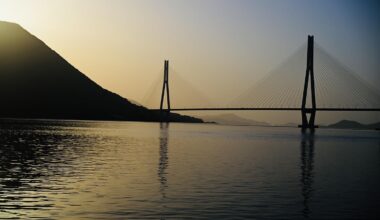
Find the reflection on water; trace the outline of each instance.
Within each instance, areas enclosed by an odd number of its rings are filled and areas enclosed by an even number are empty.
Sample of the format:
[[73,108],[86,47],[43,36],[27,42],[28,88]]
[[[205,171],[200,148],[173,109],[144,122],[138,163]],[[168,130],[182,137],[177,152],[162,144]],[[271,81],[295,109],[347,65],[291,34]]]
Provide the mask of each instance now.
[[172,218],[176,219],[191,218],[232,219],[283,219],[322,218],[365,219],[377,216],[380,202],[379,142],[380,136],[379,132],[361,131],[319,130],[314,134],[301,134],[298,129],[179,124],[161,123],[51,121],[29,120],[0,120],[0,219],[24,218],[59,219],[129,219]]
[[169,127],[169,123],[160,123],[160,127],[159,146],[159,156],[158,175],[160,183],[160,192],[162,193],[162,197],[165,198],[165,190],[167,187],[167,179],[166,174],[167,176],[166,170],[168,167],[168,143],[169,133],[168,131]]
[[309,201],[311,200],[312,194],[313,189],[312,188],[314,173],[313,174],[314,158],[314,132],[310,132],[312,133],[304,133],[302,134],[301,143],[301,175],[302,191],[302,195],[304,199],[303,203],[304,205],[303,212],[303,216],[307,218],[308,218],[311,212],[311,210],[309,206]]

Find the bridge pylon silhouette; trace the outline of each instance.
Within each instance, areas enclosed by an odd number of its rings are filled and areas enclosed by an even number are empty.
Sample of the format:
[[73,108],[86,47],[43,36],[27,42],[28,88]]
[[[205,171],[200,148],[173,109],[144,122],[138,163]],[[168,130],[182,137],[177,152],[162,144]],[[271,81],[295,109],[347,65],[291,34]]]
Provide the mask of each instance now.
[[166,91],[167,104],[167,108],[165,111],[168,113],[170,113],[170,105],[169,80],[169,62],[170,61],[166,60],[164,62],[164,77],[162,91],[160,105],[160,112],[163,112],[163,106],[164,102],[165,92]]
[[[307,61],[306,70],[303,93],[301,110],[302,120],[302,124],[298,126],[303,130],[307,129],[311,129],[312,130],[319,127],[315,125],[316,107],[315,89],[314,70],[314,36],[308,36],[307,55]],[[309,80],[310,81],[311,101],[311,108],[307,108],[306,105],[308,93]],[[308,119],[308,114],[310,114],[310,116]]]
[[[187,111],[296,111],[301,113],[301,123],[298,127],[305,131],[309,129],[312,131],[319,126],[315,125],[317,111],[320,112],[380,112],[380,97],[377,91],[341,64],[325,51],[319,45],[314,43],[314,36],[309,35],[306,47],[302,46],[290,59],[273,73],[253,90],[248,91],[248,99],[254,101],[254,106],[242,107],[245,104],[233,104],[237,107],[182,107],[178,100],[187,102],[189,97],[196,96],[194,91],[184,98],[180,99],[175,89],[179,87],[175,79],[176,84],[171,91],[176,93],[172,100],[175,106],[170,106],[169,79],[169,61],[165,59],[164,66],[164,76],[159,109],[153,108],[150,110],[159,111],[165,120],[169,121],[170,112]],[[159,95],[160,84],[157,84],[157,91],[154,89],[156,96],[149,96],[154,98],[154,104],[157,100]],[[299,81],[280,74],[283,70],[286,73],[291,73],[291,77],[300,77]],[[304,76],[303,73],[305,52],[306,52],[306,71]],[[353,104],[349,107],[342,101],[348,101]],[[315,78],[314,71],[314,66],[318,72]],[[204,105],[201,99],[197,99],[198,103]],[[177,74],[171,74],[172,78],[176,76],[179,83]],[[164,107],[165,101],[165,93],[166,95],[166,108]],[[275,78],[280,76],[285,77],[281,79]],[[343,93],[341,89],[347,89]],[[291,101],[292,97],[297,101]],[[320,107],[317,107],[317,100]],[[295,81],[296,84],[290,84]]]

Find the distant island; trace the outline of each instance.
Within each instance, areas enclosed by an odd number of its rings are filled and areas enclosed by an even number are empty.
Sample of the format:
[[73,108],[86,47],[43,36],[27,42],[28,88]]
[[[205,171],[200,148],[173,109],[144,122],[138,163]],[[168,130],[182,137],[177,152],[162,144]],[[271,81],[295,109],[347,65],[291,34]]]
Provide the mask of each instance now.
[[193,117],[180,115],[175,113],[165,114],[147,109],[103,88],[90,79],[74,67],[44,43],[17,24],[6,22],[0,22],[0,98],[1,102],[0,113],[0,118],[33,118],[58,119],[114,120],[145,121],[160,121],[162,120],[176,122],[202,122],[202,120]]
[[324,127],[330,128],[345,129],[362,129],[375,130],[379,130],[380,128],[380,122],[371,124],[362,124],[358,122],[354,121],[346,120],[342,120],[338,122]]
[[[241,117],[232,113],[222,114],[211,115],[197,116],[205,122],[218,124],[223,125],[249,126],[278,127],[298,127],[298,124],[294,123],[288,123],[275,125],[262,121],[258,121]],[[380,130],[380,122],[376,123],[368,124],[362,124],[358,122],[354,121],[346,120],[341,120],[341,121],[328,125],[320,125],[320,128],[324,128],[347,129],[361,129],[376,130]]]

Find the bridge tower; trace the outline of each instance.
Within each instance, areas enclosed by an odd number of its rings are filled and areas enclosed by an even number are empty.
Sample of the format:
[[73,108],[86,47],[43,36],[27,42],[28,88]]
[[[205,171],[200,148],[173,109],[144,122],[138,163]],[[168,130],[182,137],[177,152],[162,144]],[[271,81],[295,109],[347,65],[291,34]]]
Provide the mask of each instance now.
[[[307,129],[313,130],[319,126],[315,126],[316,106],[315,91],[314,68],[314,61],[314,36],[308,36],[307,57],[307,62],[305,79],[304,86],[302,101],[301,111],[302,119],[302,124],[298,126],[301,127],[303,131]],[[311,104],[312,104],[311,108],[307,108],[306,105],[308,92],[309,80],[310,78],[311,94]],[[310,114],[310,116],[308,119],[308,114]]]
[[166,91],[167,101],[167,113],[170,113],[171,108],[170,107],[170,103],[169,86],[169,62],[170,61],[166,60],[164,62],[164,76],[162,92],[160,106],[160,112],[164,111],[163,110],[163,107],[165,91]]

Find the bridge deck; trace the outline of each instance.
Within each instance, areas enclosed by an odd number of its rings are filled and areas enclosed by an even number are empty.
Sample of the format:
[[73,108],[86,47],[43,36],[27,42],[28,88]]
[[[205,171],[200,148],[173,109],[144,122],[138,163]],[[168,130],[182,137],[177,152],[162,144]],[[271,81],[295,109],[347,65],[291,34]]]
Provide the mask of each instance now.
[[[171,111],[300,111],[303,109],[299,108],[172,108]],[[316,111],[348,111],[352,112],[357,111],[365,111],[369,112],[376,111],[380,111],[380,108],[316,108]],[[152,109],[150,110],[160,111],[160,109]],[[166,109],[165,109],[163,110],[168,110]]]

